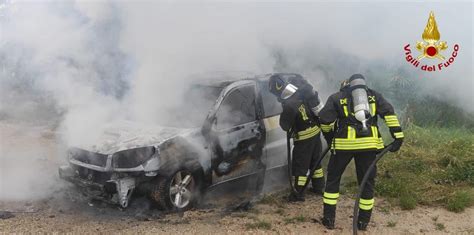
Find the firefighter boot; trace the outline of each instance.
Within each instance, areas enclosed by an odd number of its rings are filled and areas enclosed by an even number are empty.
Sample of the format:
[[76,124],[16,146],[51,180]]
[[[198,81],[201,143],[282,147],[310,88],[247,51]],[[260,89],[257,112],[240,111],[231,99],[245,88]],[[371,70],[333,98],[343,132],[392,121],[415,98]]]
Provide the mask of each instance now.
[[325,186],[325,181],[324,177],[318,178],[314,178],[313,176],[312,181],[312,185],[311,192],[316,193],[314,194],[320,195],[322,196],[324,192]]
[[367,230],[367,227],[369,223],[371,216],[371,214],[372,210],[365,210],[359,209],[359,213],[358,220],[357,224],[358,230],[362,230],[363,231]]
[[337,206],[333,205],[324,204],[323,217],[321,221],[322,221],[322,223],[326,228],[331,230],[335,228],[335,219],[336,207]]
[[330,218],[327,218],[323,217],[322,219],[322,223],[326,228],[331,230],[335,228],[335,220]]
[[288,198],[289,203],[290,202],[303,202],[305,201],[304,192],[306,181],[306,177],[303,176],[298,176],[300,177],[295,177],[295,181],[294,188],[296,191],[295,193],[293,189]]
[[301,193],[291,192],[289,196],[288,197],[288,201],[291,202],[304,202],[305,200],[304,194]]

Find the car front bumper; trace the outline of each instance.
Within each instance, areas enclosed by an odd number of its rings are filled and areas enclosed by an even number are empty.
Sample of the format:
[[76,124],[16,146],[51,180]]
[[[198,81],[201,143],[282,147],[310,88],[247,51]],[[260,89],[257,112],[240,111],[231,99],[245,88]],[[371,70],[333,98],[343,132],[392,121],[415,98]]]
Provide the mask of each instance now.
[[136,186],[136,179],[132,177],[125,177],[106,180],[104,184],[95,182],[91,179],[85,179],[79,176],[78,172],[74,170],[71,166],[62,166],[58,168],[59,177],[62,179],[72,183],[77,186],[83,189],[86,194],[90,197],[96,199],[108,202],[108,203],[119,204],[122,208],[126,208],[130,200],[132,194]]

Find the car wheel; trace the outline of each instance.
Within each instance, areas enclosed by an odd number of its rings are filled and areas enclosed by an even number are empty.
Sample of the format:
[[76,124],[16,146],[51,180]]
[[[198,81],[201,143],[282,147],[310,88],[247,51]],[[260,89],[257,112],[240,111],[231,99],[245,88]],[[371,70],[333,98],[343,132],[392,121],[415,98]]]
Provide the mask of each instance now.
[[174,173],[171,177],[158,177],[155,182],[152,188],[150,195],[152,201],[156,203],[159,208],[167,210],[187,210],[191,208],[198,197],[199,191],[198,184],[198,180],[196,175],[186,170],[179,170]]

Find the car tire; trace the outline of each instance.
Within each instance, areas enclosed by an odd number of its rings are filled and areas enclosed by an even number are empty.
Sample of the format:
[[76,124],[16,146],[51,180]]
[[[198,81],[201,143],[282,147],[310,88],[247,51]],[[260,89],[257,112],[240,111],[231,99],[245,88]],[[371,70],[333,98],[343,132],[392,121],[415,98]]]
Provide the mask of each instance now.
[[175,210],[186,211],[193,207],[195,203],[198,199],[200,194],[200,190],[199,183],[200,179],[199,174],[190,172],[190,171],[183,169],[177,171],[170,176],[169,177],[159,176],[153,182],[149,196],[152,202],[159,208],[163,210]]

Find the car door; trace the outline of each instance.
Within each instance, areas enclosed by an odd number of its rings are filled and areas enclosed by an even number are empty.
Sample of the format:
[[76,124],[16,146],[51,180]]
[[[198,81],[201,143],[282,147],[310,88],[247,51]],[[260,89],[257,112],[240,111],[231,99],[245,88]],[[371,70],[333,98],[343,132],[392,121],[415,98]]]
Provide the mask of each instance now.
[[264,192],[266,192],[286,186],[288,181],[287,178],[287,153],[286,132],[281,129],[279,123],[279,118],[282,111],[282,105],[277,100],[276,96],[269,92],[268,82],[266,80],[259,83],[261,97],[263,110],[263,120],[266,134],[264,152],[265,159],[264,163],[266,167],[265,180],[264,178],[265,185]]
[[211,141],[211,147],[216,155],[213,165],[213,184],[221,183],[227,181],[256,175],[264,170],[264,166],[261,159],[264,140],[264,136],[263,121],[259,118],[257,110],[256,87],[255,82],[249,82],[238,85],[227,92],[216,110],[214,120],[210,131]]

